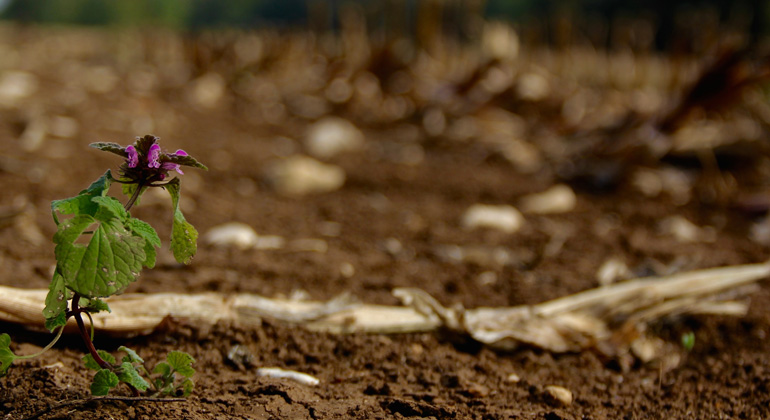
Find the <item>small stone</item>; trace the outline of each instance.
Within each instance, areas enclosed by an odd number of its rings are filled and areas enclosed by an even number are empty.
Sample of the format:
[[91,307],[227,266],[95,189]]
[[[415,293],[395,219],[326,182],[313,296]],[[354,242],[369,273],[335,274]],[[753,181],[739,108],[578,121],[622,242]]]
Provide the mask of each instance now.
[[321,382],[319,379],[310,375],[300,372],[273,367],[264,367],[257,370],[257,375],[260,376],[279,379],[289,379],[303,384],[312,386],[317,385]]
[[355,268],[352,264],[348,262],[345,262],[340,265],[340,273],[343,277],[348,278],[352,278],[355,273]]
[[704,242],[710,243],[716,241],[716,232],[713,227],[700,227],[691,222],[684,217],[676,215],[668,217],[661,221],[660,226],[661,233],[673,236],[678,241],[683,243]]
[[222,76],[216,73],[207,73],[192,82],[191,99],[193,103],[202,107],[210,109],[216,107],[225,93],[225,82]]
[[512,383],[516,383],[520,382],[521,379],[519,375],[515,373],[510,373],[506,379],[506,381]]
[[15,106],[17,102],[32,95],[38,89],[38,81],[37,77],[30,73],[21,71],[7,71],[0,75],[0,105],[9,106]]
[[524,223],[524,219],[521,213],[514,207],[507,205],[491,205],[475,204],[466,211],[462,218],[462,225],[467,229],[488,228],[502,231],[506,233],[513,233],[519,230]]
[[616,257],[611,257],[604,262],[597,271],[597,278],[600,285],[605,286],[609,285],[619,280],[631,278],[633,274],[626,264],[620,259]]
[[279,194],[296,197],[314,194],[330,192],[341,188],[345,181],[345,173],[343,169],[337,166],[322,163],[314,159],[303,156],[292,156],[269,167],[266,173],[267,180]]
[[326,117],[319,121],[309,127],[306,137],[305,144],[309,153],[314,156],[320,158],[330,158],[342,153],[356,151],[361,149],[364,143],[364,135],[359,129],[347,120],[337,117]]
[[213,228],[206,233],[204,237],[206,243],[216,246],[223,247],[235,247],[241,249],[247,249],[255,247],[258,242],[258,235],[251,227],[245,224],[237,222],[230,222]]
[[520,207],[524,213],[545,214],[556,214],[565,213],[573,210],[576,206],[577,198],[573,190],[568,186],[563,184],[559,184],[539,193],[527,195],[521,199]]
[[571,391],[563,387],[554,385],[550,385],[545,387],[544,391],[546,397],[551,403],[556,405],[567,406],[571,405],[573,400],[573,396]]

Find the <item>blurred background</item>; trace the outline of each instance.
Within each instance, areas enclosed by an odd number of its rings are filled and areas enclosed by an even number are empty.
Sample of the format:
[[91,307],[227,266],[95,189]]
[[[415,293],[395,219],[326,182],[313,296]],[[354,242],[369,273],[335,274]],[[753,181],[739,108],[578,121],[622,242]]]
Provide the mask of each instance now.
[[[0,224],[12,225],[32,248],[7,252],[28,261],[0,270],[29,271],[45,286],[52,224],[44,209],[51,200],[73,195],[117,161],[86,146],[95,141],[131,142],[135,136],[153,133],[171,150],[183,148],[209,166],[209,173],[186,170],[182,206],[202,232],[229,221],[247,222],[262,238],[247,235],[243,246],[252,249],[296,249],[323,254],[330,258],[252,256],[236,269],[255,281],[210,288],[249,288],[268,295],[282,287],[268,280],[294,276],[308,289],[321,278],[332,278],[343,289],[360,273],[370,284],[364,293],[382,292],[432,275],[420,272],[385,273],[380,258],[424,258],[440,266],[471,255],[441,245],[480,240],[460,226],[463,211],[476,202],[504,204],[559,183],[569,185],[567,213],[574,209],[575,195],[620,191],[677,207],[705,205],[744,211],[751,216],[753,239],[770,245],[770,223],[757,218],[770,209],[770,182],[767,36],[769,15],[768,0],[704,1],[375,0],[361,1],[328,0],[240,1],[186,0],[3,0],[0,5]],[[536,217],[537,228],[518,240],[486,233],[481,242],[531,253],[527,244],[546,244],[561,230]],[[537,259],[484,247],[481,268],[471,265],[472,274],[537,264]],[[204,256],[214,272],[201,268],[199,288],[233,267],[231,254]],[[507,297],[495,291],[467,297],[488,304],[511,304],[523,299],[518,288]],[[160,198],[149,196],[138,211],[163,215]],[[574,288],[592,286],[594,265],[573,274],[589,279]],[[462,296],[463,286],[454,285],[448,293]],[[320,236],[321,242],[290,242]],[[557,255],[567,239],[554,242]]]

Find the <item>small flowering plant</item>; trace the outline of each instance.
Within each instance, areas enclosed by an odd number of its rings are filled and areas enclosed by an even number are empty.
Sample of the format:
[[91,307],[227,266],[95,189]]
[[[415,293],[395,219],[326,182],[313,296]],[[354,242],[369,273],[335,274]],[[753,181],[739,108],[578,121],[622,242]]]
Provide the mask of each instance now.
[[[86,367],[97,370],[90,389],[94,396],[106,395],[120,383],[125,383],[135,397],[144,392],[153,396],[188,395],[193,390],[193,358],[185,353],[173,351],[150,372],[144,365],[144,360],[132,350],[125,347],[118,348],[124,355],[119,363],[110,353],[95,348],[93,344],[93,321],[90,314],[110,309],[103,298],[122,293],[138,277],[142,267],[153,268],[156,260],[156,248],[162,244],[156,232],[147,222],[132,217],[129,211],[148,188],[162,188],[169,192],[173,209],[173,221],[170,248],[177,261],[189,265],[197,249],[197,231],[185,219],[179,207],[180,178],[169,178],[170,172],[183,173],[181,166],[208,169],[181,149],[171,154],[164,152],[158,143],[159,137],[148,135],[136,139],[135,143],[124,147],[115,143],[92,143],[92,147],[119,155],[125,159],[116,178],[108,171],[75,197],[53,201],[51,207],[57,231],[53,238],[57,263],[43,310],[46,328],[57,334],[53,342],[36,355],[16,356],[10,349],[10,336],[0,333],[0,377],[4,377],[14,360],[34,357],[51,348],[60,337],[69,318],[73,318],[89,353],[83,357]],[[125,204],[107,194],[112,182],[121,184],[123,193],[129,198]],[[92,331],[86,329],[82,315],[89,317]],[[61,214],[69,217],[60,219]]]

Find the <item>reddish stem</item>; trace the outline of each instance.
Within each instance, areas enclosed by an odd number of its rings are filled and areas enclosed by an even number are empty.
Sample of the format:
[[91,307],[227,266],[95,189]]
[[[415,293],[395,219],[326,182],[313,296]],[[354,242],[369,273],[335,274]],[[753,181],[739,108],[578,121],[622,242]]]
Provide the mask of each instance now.
[[[79,294],[75,293],[72,301],[70,314],[75,318],[81,336],[89,352],[97,364],[103,369],[108,369],[112,371],[114,369],[112,365],[101,358],[94,346],[89,333],[88,332],[81,316],[82,309],[78,306],[80,298]],[[135,398],[139,396],[139,390],[130,384],[126,383]]]
[[71,312],[76,321],[81,337],[86,345],[87,349],[98,365],[104,369],[112,369],[112,366],[107,362],[102,359],[96,350],[80,314],[83,311],[78,307],[80,296],[79,294],[75,293],[71,305],[72,307]]

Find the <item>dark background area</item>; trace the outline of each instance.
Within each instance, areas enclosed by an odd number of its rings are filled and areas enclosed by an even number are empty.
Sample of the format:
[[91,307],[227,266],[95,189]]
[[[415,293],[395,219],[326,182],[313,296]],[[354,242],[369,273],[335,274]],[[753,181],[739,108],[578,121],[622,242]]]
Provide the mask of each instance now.
[[741,34],[751,43],[757,43],[768,31],[768,2],[760,0],[722,1],[715,0],[693,1],[638,1],[622,2],[610,0],[568,1],[511,0],[370,0],[360,1],[330,0],[286,0],[282,1],[244,0],[223,2],[210,0],[146,0],[105,2],[100,0],[12,0],[5,3],[0,19],[29,23],[126,26],[158,26],[188,31],[222,27],[252,29],[277,27],[338,32],[346,14],[353,12],[364,16],[369,33],[393,37],[404,37],[423,42],[425,37],[437,33],[460,40],[476,39],[482,20],[503,20],[516,25],[521,31],[523,41],[561,47],[577,43],[589,43],[598,48],[615,48],[630,47],[636,50],[650,50],[684,52],[700,52],[703,48],[704,40]]

